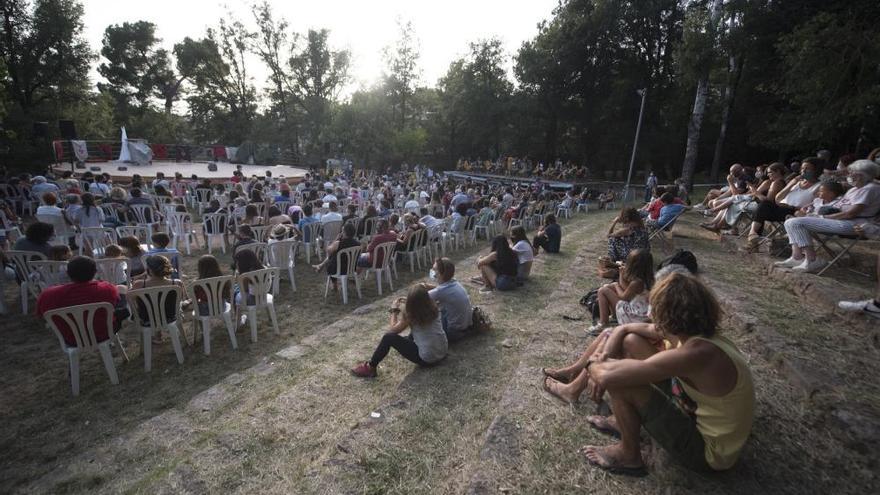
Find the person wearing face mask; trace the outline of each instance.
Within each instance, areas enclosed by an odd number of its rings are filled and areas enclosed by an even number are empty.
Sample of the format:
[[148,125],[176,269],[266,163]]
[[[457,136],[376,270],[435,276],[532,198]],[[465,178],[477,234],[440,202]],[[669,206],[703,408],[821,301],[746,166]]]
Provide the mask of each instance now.
[[800,174],[788,182],[782,190],[772,197],[768,197],[758,203],[753,219],[746,249],[749,252],[754,252],[758,249],[763,231],[765,222],[782,222],[789,216],[793,215],[798,210],[810,204],[816,196],[819,186],[818,178],[822,172],[822,160],[817,157],[809,157],[800,164]]
[[784,224],[792,249],[792,256],[785,261],[777,262],[776,266],[814,274],[823,268],[826,262],[817,258],[815,250],[812,246],[812,233],[847,235],[856,235],[854,227],[865,223],[876,217],[880,211],[880,184],[874,182],[880,173],[880,166],[869,160],[858,160],[848,167],[847,182],[852,186],[845,194],[838,204],[840,212],[814,217],[800,217],[787,219]]
[[440,310],[442,327],[447,336],[448,342],[454,342],[467,336],[472,331],[472,316],[473,310],[466,289],[454,278],[455,272],[455,265],[450,259],[443,257],[436,260],[430,272],[429,277],[434,283],[423,283],[424,287],[428,290],[429,297],[436,303]]

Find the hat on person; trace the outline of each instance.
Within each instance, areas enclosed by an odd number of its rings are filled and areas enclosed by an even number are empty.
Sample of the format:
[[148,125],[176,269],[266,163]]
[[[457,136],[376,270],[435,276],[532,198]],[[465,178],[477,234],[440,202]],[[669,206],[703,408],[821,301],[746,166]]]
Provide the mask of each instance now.
[[282,224],[278,224],[271,229],[270,234],[270,238],[277,240],[281,240],[286,238],[288,234],[288,230],[286,226]]

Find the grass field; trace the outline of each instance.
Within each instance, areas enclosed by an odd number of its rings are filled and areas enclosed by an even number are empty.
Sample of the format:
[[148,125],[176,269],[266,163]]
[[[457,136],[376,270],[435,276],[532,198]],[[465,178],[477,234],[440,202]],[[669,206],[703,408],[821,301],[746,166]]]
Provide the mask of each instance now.
[[[280,337],[272,334],[264,319],[258,344],[239,332],[240,349],[232,351],[223,332],[215,331],[211,356],[202,356],[200,345],[185,349],[185,362],[178,366],[169,345],[154,349],[153,372],[144,374],[136,331],[127,328],[122,335],[132,361],[126,364],[116,351],[121,384],[111,386],[96,355],[83,359],[82,394],[71,398],[64,357],[55,338],[33,317],[6,316],[0,324],[5,343],[0,352],[0,422],[0,491],[7,493],[612,493],[872,493],[877,489],[876,427],[878,419],[877,348],[863,329],[848,327],[802,300],[779,281],[767,277],[762,264],[732,252],[694,226],[695,218],[682,221],[675,244],[695,251],[707,280],[718,290],[727,310],[756,323],[748,330],[731,319],[724,329],[748,355],[759,389],[755,430],[740,463],[730,472],[706,477],[687,472],[659,453],[651,453],[651,476],[637,480],[614,477],[588,467],[576,452],[582,444],[608,443],[582,420],[594,408],[587,403],[565,408],[540,391],[539,367],[557,365],[573,358],[590,341],[583,330],[589,322],[565,320],[562,316],[584,316],[577,302],[583,293],[601,283],[595,276],[595,258],[604,252],[604,232],[613,214],[592,212],[564,222],[563,254],[539,257],[528,286],[511,293],[484,295],[467,283],[471,298],[493,317],[494,330],[455,345],[442,366],[420,370],[393,353],[383,363],[377,380],[360,380],[349,375],[348,367],[368,357],[387,324],[386,306],[425,271],[411,274],[402,263],[396,293],[379,298],[372,280],[364,285],[364,299],[344,306],[334,298],[323,300],[323,279],[303,263],[297,269],[297,293],[283,283],[279,304]],[[809,394],[779,360],[799,362],[823,388]],[[475,274],[474,261],[480,246],[455,253],[460,281]],[[193,257],[185,259],[184,273],[193,273]]]

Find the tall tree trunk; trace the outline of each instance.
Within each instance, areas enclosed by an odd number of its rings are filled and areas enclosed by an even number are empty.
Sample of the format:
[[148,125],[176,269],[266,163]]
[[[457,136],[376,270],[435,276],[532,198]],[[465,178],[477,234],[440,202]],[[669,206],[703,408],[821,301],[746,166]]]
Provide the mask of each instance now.
[[[709,93],[709,76],[712,57],[708,55],[704,66],[698,68],[699,76],[693,110],[688,126],[688,134],[685,155],[682,167],[682,178],[687,189],[692,191],[693,177],[697,162],[699,141]],[[714,44],[715,40],[715,34],[722,8],[723,0],[713,0],[710,7],[709,22],[707,27],[710,37],[710,42]]]
[[728,62],[728,76],[723,98],[723,104],[720,128],[718,137],[716,142],[713,160],[711,167],[711,179],[713,182],[718,180],[721,164],[723,148],[731,116],[737,89],[742,71],[743,61],[743,57],[731,52]]

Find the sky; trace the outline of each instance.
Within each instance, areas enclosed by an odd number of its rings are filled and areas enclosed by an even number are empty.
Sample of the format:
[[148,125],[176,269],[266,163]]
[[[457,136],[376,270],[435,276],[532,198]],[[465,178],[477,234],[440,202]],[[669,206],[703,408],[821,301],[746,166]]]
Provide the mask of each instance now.
[[[368,87],[380,79],[384,65],[382,49],[395,43],[398,33],[397,20],[411,21],[418,39],[420,52],[421,83],[433,86],[446,71],[450,62],[468,53],[468,42],[497,36],[502,41],[508,56],[507,67],[510,72],[513,63],[509,56],[515,53],[523,42],[535,36],[538,23],[550,17],[559,0],[447,0],[441,1],[407,0],[329,0],[295,1],[269,0],[277,17],[284,17],[296,32],[305,33],[309,29],[330,28],[330,44],[335,49],[348,49],[352,55],[350,73],[352,81],[344,93],[348,94],[360,87]],[[145,20],[156,24],[158,37],[162,38],[162,45],[169,49],[185,37],[199,38],[222,17],[240,20],[253,28],[253,17],[250,11],[251,0],[155,0],[135,4],[113,0],[83,0],[85,11],[85,35],[93,50],[99,52],[104,29],[109,25]],[[267,72],[255,57],[249,61],[248,69],[257,88],[263,88]],[[92,80],[101,79],[95,70],[101,58],[92,69]]]

